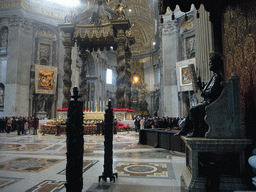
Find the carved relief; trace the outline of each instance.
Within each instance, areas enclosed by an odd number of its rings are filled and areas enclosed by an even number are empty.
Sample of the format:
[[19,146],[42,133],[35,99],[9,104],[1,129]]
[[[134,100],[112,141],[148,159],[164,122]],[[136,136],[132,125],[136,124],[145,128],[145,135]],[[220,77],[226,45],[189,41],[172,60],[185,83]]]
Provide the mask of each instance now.
[[163,34],[170,34],[177,31],[177,20],[173,20],[175,21],[169,21],[163,24],[162,31]]
[[24,31],[28,31],[31,30],[31,22],[27,19],[17,15],[13,15],[9,17],[8,18],[8,22],[10,27],[18,27],[22,30]]
[[188,59],[195,58],[196,49],[195,44],[195,34],[194,25],[194,21],[193,17],[189,16],[189,20],[187,21],[183,20],[180,26],[179,31],[179,44],[180,50],[179,48],[180,56],[180,60],[184,60]]
[[194,21],[193,17],[190,17],[188,21],[184,21],[181,26],[180,29],[180,33],[183,33],[193,29],[194,27]]
[[46,45],[42,44],[40,46],[40,56],[41,58],[44,57],[49,59],[50,53],[50,45]]
[[55,41],[57,40],[56,35],[52,30],[46,28],[43,28],[39,29],[36,33],[36,37],[47,38],[51,39],[51,40]]

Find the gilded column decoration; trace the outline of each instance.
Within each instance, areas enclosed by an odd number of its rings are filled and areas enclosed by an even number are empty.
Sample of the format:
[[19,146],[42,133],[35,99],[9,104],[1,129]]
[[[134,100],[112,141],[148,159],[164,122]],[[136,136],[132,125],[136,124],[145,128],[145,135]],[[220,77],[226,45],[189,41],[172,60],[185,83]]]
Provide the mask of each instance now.
[[255,67],[256,57],[256,36],[253,34],[256,34],[256,20],[254,12],[249,10],[256,10],[256,5],[245,2],[241,5],[228,6],[225,11],[224,18],[224,26],[223,30],[224,34],[223,42],[224,48],[223,52],[225,57],[225,75],[226,81],[230,76],[232,72],[237,73],[240,78],[240,84],[241,106],[242,115],[243,131],[244,137],[249,138],[256,138],[256,131],[254,127],[256,123],[255,115],[256,113],[256,65]]
[[63,109],[64,108],[68,108],[68,103],[71,98],[71,94],[70,90],[72,85],[71,78],[72,73],[71,66],[72,61],[71,56],[72,45],[70,41],[63,41],[63,44],[65,48],[64,63],[64,72],[63,81],[64,85],[63,92],[64,96],[62,104]]

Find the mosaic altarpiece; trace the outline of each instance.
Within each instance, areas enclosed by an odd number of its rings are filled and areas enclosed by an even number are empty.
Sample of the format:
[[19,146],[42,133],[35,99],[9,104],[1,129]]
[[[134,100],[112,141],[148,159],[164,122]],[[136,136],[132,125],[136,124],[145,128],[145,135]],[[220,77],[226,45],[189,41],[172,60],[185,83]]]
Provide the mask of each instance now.
[[234,71],[240,78],[240,84],[241,106],[242,111],[243,133],[247,138],[255,138],[256,134],[255,128],[256,120],[255,116],[256,112],[256,64],[255,66],[256,58],[256,17],[255,12],[256,6],[256,2],[252,3],[244,3],[240,5],[236,6],[230,6],[226,8],[224,16],[224,20],[223,27],[224,25],[223,45],[224,49],[223,51],[225,63],[225,75],[226,81],[231,75]]

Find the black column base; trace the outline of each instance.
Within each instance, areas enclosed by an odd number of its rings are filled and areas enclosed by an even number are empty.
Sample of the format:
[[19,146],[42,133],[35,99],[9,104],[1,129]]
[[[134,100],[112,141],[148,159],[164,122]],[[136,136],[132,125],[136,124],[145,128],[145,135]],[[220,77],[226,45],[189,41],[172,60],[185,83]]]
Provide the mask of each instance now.
[[102,180],[106,182],[108,177],[109,179],[110,177],[110,182],[113,180],[115,183],[115,177],[118,178],[118,173],[114,173],[111,175],[105,175],[99,176],[99,181],[100,183],[101,179],[104,179]]

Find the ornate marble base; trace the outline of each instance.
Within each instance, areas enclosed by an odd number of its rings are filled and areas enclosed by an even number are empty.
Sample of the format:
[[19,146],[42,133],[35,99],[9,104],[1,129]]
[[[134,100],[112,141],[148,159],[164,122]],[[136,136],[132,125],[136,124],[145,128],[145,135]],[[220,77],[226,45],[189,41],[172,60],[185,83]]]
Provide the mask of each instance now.
[[[245,166],[247,161],[245,158],[245,153],[246,147],[252,143],[252,140],[248,139],[215,139],[197,138],[193,138],[181,137],[185,144],[186,148],[186,168],[182,174],[181,179],[181,192],[201,192],[206,191],[206,186],[207,178],[211,177],[214,174],[219,175],[220,181],[218,188],[222,191],[227,191],[242,190],[247,189],[243,176],[245,173]],[[203,166],[207,164],[211,166]],[[216,180],[219,178],[215,178]]]
[[40,111],[36,112],[36,117],[39,119],[45,119],[47,116],[47,112],[43,111]]
[[66,119],[67,117],[67,111],[57,111],[56,115],[57,119]]

